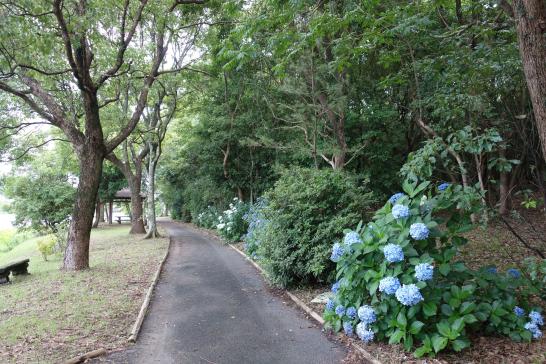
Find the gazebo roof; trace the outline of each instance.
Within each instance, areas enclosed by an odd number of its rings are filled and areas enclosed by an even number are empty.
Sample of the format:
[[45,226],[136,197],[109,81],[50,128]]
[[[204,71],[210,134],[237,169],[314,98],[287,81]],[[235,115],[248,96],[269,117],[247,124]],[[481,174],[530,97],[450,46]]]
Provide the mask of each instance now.
[[[114,201],[123,201],[130,200],[131,198],[131,192],[129,188],[124,188],[118,191],[117,191],[114,197]],[[145,194],[141,192],[141,196],[144,200],[146,197],[146,195]]]

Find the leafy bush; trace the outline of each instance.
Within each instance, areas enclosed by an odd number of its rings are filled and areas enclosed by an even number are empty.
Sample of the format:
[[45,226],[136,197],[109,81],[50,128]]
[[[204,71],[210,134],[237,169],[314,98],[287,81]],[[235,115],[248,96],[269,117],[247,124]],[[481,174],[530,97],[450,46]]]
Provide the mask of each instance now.
[[205,210],[198,214],[195,220],[196,225],[204,228],[211,229],[216,228],[220,214],[216,207],[209,205]]
[[44,261],[47,261],[48,256],[52,255],[54,252],[57,241],[55,235],[46,235],[48,236],[44,236],[37,240],[37,246],[39,251],[42,255]]
[[476,271],[471,270],[461,261],[457,261],[459,248],[467,242],[460,234],[472,229],[470,215],[479,204],[479,195],[470,189],[443,184],[436,188],[429,188],[429,183],[406,182],[404,186],[404,193],[395,194],[376,214],[372,222],[363,227],[359,225],[355,231],[347,231],[344,242],[336,244],[332,251],[332,259],[337,261],[337,280],[332,289],[336,295],[327,303],[324,315],[328,327],[351,334],[356,327],[356,333],[363,341],[386,340],[391,344],[403,342],[406,351],[414,349],[416,357],[439,352],[448,347],[458,352],[469,346],[471,333],[504,334],[517,341],[529,341],[542,335],[539,328],[542,324],[540,309],[530,306],[529,299],[533,293],[520,272],[512,268],[502,275],[490,266]]
[[299,168],[293,168],[283,172],[275,187],[264,195],[268,206],[261,209],[263,222],[259,229],[255,229],[249,232],[254,240],[260,241],[252,243],[258,246],[256,253],[260,258],[261,263],[274,284],[285,286],[329,280],[334,270],[334,264],[328,259],[331,243],[343,235],[343,226],[355,224],[364,217],[366,212],[374,201],[372,192],[365,192],[364,183],[359,183],[356,177],[345,172],[328,169],[323,170]]
[[235,242],[240,241],[242,237],[246,232],[248,227],[247,223],[243,218],[249,209],[248,205],[236,198],[234,198],[228,209],[223,212],[218,218],[216,228],[222,237],[229,242]]

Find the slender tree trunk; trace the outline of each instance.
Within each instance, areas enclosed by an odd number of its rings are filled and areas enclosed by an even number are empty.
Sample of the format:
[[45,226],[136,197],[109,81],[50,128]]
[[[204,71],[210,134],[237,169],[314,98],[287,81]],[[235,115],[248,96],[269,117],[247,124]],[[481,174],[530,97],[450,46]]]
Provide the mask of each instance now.
[[148,177],[147,205],[148,207],[148,232],[145,238],[155,238],[160,236],[157,230],[156,214],[155,209],[155,173],[158,159],[160,155],[156,155],[158,151],[155,148],[151,147],[150,148],[148,171],[147,177]]
[[93,224],[93,228],[97,228],[99,224],[100,218],[100,201],[97,201],[95,211],[95,219]]
[[75,203],[71,217],[72,217],[69,228],[68,240],[63,263],[63,269],[68,270],[79,270],[89,268],[89,250],[90,234],[93,222],[96,201],[102,172],[103,156],[103,152],[101,146],[90,143],[82,147],[78,154],[80,174]]
[[105,204],[101,202],[99,206],[99,222],[105,222]]
[[[508,214],[510,208],[509,203],[509,197],[511,185],[511,180],[508,173],[509,172],[501,171],[499,175],[499,200],[498,204],[499,208],[499,214],[504,215]],[[500,158],[505,158],[506,154],[504,150],[500,150]]]
[[543,0],[514,0],[512,9],[515,21],[521,58],[523,63],[523,67],[532,104],[536,123],[542,147],[543,158],[546,160],[546,51],[546,2]]
[[113,201],[109,201],[108,208],[108,224],[111,225],[113,224]]

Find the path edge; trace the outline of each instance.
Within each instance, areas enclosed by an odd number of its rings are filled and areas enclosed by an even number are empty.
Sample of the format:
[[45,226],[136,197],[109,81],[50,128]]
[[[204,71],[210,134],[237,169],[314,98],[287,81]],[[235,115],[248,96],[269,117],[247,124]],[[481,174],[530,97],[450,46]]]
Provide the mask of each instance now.
[[128,338],[127,341],[131,343],[135,343],[137,339],[139,334],[145,317],[147,313],[149,307],[151,303],[151,299],[154,290],[158,282],[164,265],[169,255],[171,249],[172,241],[172,237],[169,237],[169,243],[165,255],[159,265],[154,276],[151,284],[148,289],[147,293],[135,322]]
[[[319,314],[294,295],[286,290],[283,290],[296,305],[301,309],[312,317],[316,321],[320,324],[324,326],[325,321]],[[373,364],[384,364],[376,358],[370,353],[365,349],[352,340],[349,340],[349,344],[363,355],[365,359],[369,361]],[[248,261],[261,273],[265,276],[267,275],[263,268],[260,266],[245,253],[233,245],[232,244],[228,244],[230,247],[242,256]],[[344,335],[340,333],[339,335]]]

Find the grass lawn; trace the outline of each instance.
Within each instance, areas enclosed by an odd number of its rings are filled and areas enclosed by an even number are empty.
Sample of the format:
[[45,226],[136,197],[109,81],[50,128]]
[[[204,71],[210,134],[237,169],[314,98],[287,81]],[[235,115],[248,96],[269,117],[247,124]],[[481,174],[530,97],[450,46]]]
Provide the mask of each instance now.
[[99,348],[114,349],[125,345],[130,330],[137,315],[152,278],[168,246],[168,239],[143,240],[141,236],[128,236],[129,226],[105,226],[92,231],[90,261],[91,269],[82,272],[68,273],[60,271],[61,257],[50,258],[48,262],[44,262],[36,247],[36,239],[30,239],[4,254],[0,253],[0,265],[25,256],[30,258],[29,275],[14,277],[11,285],[0,285],[0,363],[57,363],[79,354]]

